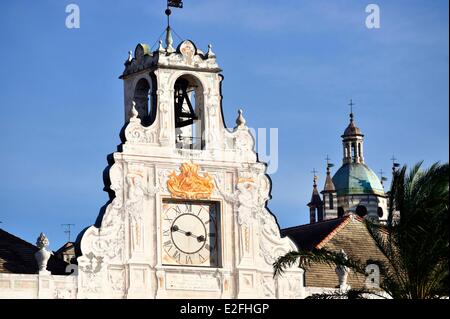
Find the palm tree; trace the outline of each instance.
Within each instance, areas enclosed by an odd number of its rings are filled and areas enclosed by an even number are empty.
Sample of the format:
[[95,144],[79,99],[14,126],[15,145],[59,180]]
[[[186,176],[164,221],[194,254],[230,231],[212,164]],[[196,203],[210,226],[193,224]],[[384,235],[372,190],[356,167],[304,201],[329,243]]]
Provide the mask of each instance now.
[[[413,167],[408,174],[406,166],[394,172],[393,180],[389,194],[389,217],[386,225],[365,221],[367,228],[379,249],[387,257],[385,261],[379,260],[375,261],[380,267],[380,288],[393,299],[424,299],[449,297],[449,209],[448,205],[449,197],[449,171],[448,163],[444,164],[436,163],[426,170],[421,170],[422,161]],[[320,263],[346,266],[358,273],[365,274],[365,264],[358,260],[343,258],[342,254],[321,249],[309,251],[299,248],[299,250],[291,252],[279,258],[274,264],[274,276],[280,275],[286,268],[298,263],[299,267],[308,268],[311,263]],[[347,292],[347,296],[359,297],[370,291],[360,290]],[[338,297],[339,292],[331,296]]]

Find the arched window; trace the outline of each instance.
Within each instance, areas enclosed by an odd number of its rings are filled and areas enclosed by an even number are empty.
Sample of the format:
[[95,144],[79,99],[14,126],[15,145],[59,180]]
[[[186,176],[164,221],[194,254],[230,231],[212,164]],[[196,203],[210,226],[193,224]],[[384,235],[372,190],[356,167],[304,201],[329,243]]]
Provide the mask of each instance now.
[[383,209],[380,207],[377,208],[378,217],[381,218],[383,217],[384,213]]
[[362,217],[366,216],[368,212],[366,207],[362,205],[360,205],[356,207],[356,214],[361,217]]
[[136,104],[136,108],[143,125],[147,126],[153,122],[155,118],[156,114],[155,102],[155,90],[152,90],[152,86],[146,78],[141,78],[137,83],[135,87],[134,96],[134,100]]
[[345,213],[343,207],[338,207],[338,217],[343,217]]
[[189,149],[204,149],[204,125],[203,116],[204,112],[203,97],[203,88],[199,80],[189,75],[184,75],[176,80],[174,88],[174,100],[175,122],[176,146],[178,148]]
[[351,143],[351,150],[352,162],[356,162],[357,154],[357,150],[356,143]]
[[333,201],[333,194],[330,193],[329,196],[329,209],[333,209],[334,208]]

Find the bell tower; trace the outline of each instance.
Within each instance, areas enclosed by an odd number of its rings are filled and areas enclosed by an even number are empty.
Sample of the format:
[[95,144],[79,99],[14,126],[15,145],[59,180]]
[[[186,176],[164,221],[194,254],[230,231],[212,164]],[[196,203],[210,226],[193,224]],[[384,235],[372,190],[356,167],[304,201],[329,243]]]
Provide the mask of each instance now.
[[[175,49],[173,45],[172,30],[169,24],[166,29],[165,44],[161,39],[156,50],[143,43],[138,44],[125,61],[125,69],[120,77],[124,84],[124,106],[125,126],[119,151],[114,153],[105,174],[105,188],[111,198],[103,208],[95,224],[84,231],[80,242],[81,256],[77,259],[79,266],[79,298],[300,298],[304,292],[303,283],[303,270],[294,266],[286,271],[282,278],[273,278],[273,262],[280,256],[297,248],[289,238],[282,238],[275,218],[265,205],[270,198],[271,183],[264,163],[259,162],[254,148],[255,141],[240,109],[235,127],[230,129],[225,126],[222,111],[221,71],[210,44],[205,53],[189,40],[183,40]],[[182,1],[167,2],[176,5]]]
[[[221,101],[221,71],[216,62],[216,57],[210,44],[206,53],[198,49],[192,41],[184,40],[175,50],[172,46],[173,41],[171,29],[169,25],[166,30],[166,36],[165,47],[160,39],[158,50],[152,52],[147,44],[138,44],[133,55],[131,50],[125,64],[125,70],[120,77],[124,83],[125,123],[128,123],[133,115],[132,108],[134,103],[138,118],[144,126],[150,127],[155,123],[154,129],[159,131],[159,136],[154,140],[162,146],[173,147],[180,149],[210,149],[215,136],[220,133],[215,131],[221,123],[221,114],[214,113],[215,106]],[[205,107],[208,103],[213,107]]]
[[350,116],[350,122],[342,136],[343,144],[343,164],[356,163],[360,163],[364,164],[363,145],[364,140],[364,136],[359,128],[354,124],[354,120],[353,107],[355,105],[351,99],[350,104],[351,109]]

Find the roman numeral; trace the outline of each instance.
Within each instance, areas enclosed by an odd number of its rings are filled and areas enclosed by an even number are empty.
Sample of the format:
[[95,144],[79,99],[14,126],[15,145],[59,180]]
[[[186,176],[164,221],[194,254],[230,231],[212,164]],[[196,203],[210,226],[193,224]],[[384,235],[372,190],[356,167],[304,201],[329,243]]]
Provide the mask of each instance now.
[[172,243],[169,239],[168,241],[164,242],[164,246],[168,246],[173,244]]
[[204,249],[208,250],[208,252],[211,248],[209,244],[205,244]]
[[198,217],[201,213],[203,209],[203,207],[200,207],[199,211],[198,211],[197,215]]
[[204,257],[200,254],[198,254],[200,262],[203,263],[206,261],[206,258]]
[[186,256],[186,264],[193,264],[192,258],[190,256]]
[[163,232],[163,236],[170,236],[170,231],[168,230],[164,230]]
[[163,243],[164,247],[166,247],[166,251],[169,252],[170,252],[170,251],[173,247],[173,245],[171,241],[172,240],[169,240]]
[[177,250],[176,250],[173,255],[173,259],[174,258],[179,262],[180,262],[181,256],[180,252]]
[[182,212],[179,206],[176,206],[174,209],[176,213],[177,216],[182,214]]

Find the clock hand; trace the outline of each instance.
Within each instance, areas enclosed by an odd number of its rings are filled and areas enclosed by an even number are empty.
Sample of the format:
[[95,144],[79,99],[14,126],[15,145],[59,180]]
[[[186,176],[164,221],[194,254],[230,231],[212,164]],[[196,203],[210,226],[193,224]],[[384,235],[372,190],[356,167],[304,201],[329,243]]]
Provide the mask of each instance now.
[[180,229],[179,228],[177,225],[173,225],[171,229],[173,233],[174,232],[178,232],[176,231],[183,233],[187,236],[196,238],[199,242],[206,241],[205,236],[202,235],[198,236],[192,234],[192,233],[188,231],[184,231]]

